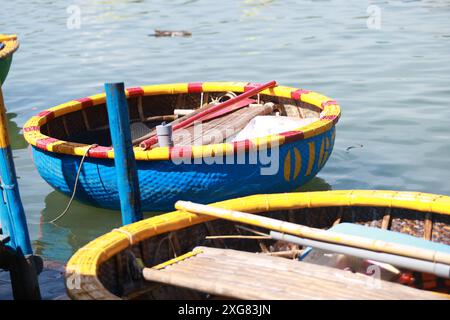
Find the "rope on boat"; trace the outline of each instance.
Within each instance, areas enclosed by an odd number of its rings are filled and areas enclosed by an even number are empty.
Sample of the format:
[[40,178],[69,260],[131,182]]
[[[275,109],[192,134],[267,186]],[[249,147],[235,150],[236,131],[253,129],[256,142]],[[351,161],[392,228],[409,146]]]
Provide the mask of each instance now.
[[52,224],[64,216],[68,211],[74,199],[76,192],[79,179],[83,163],[91,148],[97,147],[99,145],[95,144],[91,144],[93,145],[88,146],[80,162],[76,177],[72,194],[70,199],[66,207],[62,213],[55,218],[47,222],[48,223],[52,223]]
[[112,230],[112,232],[115,231],[126,234],[128,237],[130,245],[134,245],[135,243],[133,236],[133,234],[125,230],[118,228],[116,228]]

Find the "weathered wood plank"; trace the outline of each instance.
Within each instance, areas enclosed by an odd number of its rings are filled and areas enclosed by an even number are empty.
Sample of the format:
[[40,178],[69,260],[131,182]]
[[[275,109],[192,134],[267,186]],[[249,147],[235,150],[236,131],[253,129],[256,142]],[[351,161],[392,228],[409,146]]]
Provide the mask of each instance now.
[[341,270],[267,255],[233,250],[202,247],[197,247],[203,252],[158,270],[148,268],[144,269],[144,276],[147,280],[196,290],[216,295],[242,299],[438,299],[445,298],[445,296],[408,287],[398,284],[374,279],[370,277]]

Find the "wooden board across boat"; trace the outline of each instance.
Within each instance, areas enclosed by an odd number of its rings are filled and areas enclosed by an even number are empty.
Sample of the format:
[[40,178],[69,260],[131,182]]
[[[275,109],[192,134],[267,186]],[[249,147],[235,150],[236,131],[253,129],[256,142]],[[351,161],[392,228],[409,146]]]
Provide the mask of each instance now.
[[[146,150],[136,145],[134,148],[141,194],[141,202],[144,211],[171,211],[175,202],[181,199],[202,203],[258,193],[288,192],[297,188],[312,179],[326,163],[332,151],[335,137],[335,127],[340,115],[340,109],[336,101],[312,91],[282,86],[276,86],[251,97],[259,106],[244,107],[211,119],[202,124],[203,133],[185,138],[197,128],[193,125],[180,132],[174,131],[175,146],[171,147],[156,147]],[[54,188],[68,195],[72,194],[81,159],[86,154],[78,183],[76,199],[102,207],[120,209],[114,164],[114,152],[111,145],[104,93],[85,98],[73,100],[41,112],[26,123],[23,130],[25,139],[31,144],[34,162],[41,176]],[[257,84],[242,82],[207,82],[154,85],[126,89],[132,131],[139,136],[149,132],[164,119],[173,119],[175,109],[197,109],[230,94],[239,95],[255,88]],[[255,116],[267,113],[268,106],[281,115],[297,118],[311,118],[315,120],[302,127],[258,138],[233,141],[232,136],[240,130]],[[222,139],[216,139],[212,132],[219,133]],[[215,139],[205,139],[209,133]],[[268,173],[262,173],[265,169],[274,169]],[[268,149],[275,151],[269,154]]]
[[[279,298],[308,299],[330,298],[335,299],[402,299],[406,298],[427,299],[449,298],[448,296],[424,291],[447,292],[450,287],[450,281],[423,274],[415,274],[414,282],[408,286],[380,280],[381,287],[374,291],[374,279],[366,275],[347,273],[341,270],[279,258],[277,252],[286,252],[286,245],[256,236],[248,228],[258,232],[268,232],[262,229],[244,224],[181,211],[175,211],[147,219],[112,231],[96,239],[77,251],[67,264],[66,277],[70,297],[74,299],[199,299],[229,296],[240,298],[276,298],[279,292]],[[217,207],[257,214],[316,228],[327,229],[337,224],[348,222],[402,233],[450,246],[450,197],[423,193],[367,190],[350,190],[256,195],[210,204]],[[273,269],[278,263],[286,267],[293,283],[298,283],[309,278],[307,286],[298,286],[277,290],[277,285],[283,286],[282,275],[269,270],[273,260]],[[217,288],[203,280],[218,275]],[[236,282],[236,292],[223,292],[218,290],[228,290],[230,282]],[[341,281],[332,276],[325,277],[326,272],[340,276],[345,274],[346,280]],[[153,281],[146,281],[142,274],[143,265],[156,271],[147,271],[146,278]],[[209,258],[217,252],[210,248],[218,248],[223,259]],[[236,269],[236,264],[245,265],[245,276]],[[192,259],[199,247],[205,255]],[[334,287],[334,291],[323,292],[322,286]],[[363,278],[367,285],[353,286]],[[261,290],[260,283],[267,287],[266,292],[254,293]],[[71,285],[75,279],[79,282],[77,287]],[[296,263],[298,270],[289,269]],[[203,257],[210,260],[197,263]],[[271,263],[261,263],[262,259]]]
[[[191,253],[165,264],[161,267],[145,269],[144,274],[145,279],[156,283],[175,286],[200,291],[216,296],[239,299],[254,300],[274,300],[281,299],[285,300],[314,299],[441,299],[434,293],[414,289],[394,283],[384,281],[376,282],[366,276],[328,267],[281,258],[263,254],[256,254],[242,251],[204,247],[196,247]],[[360,288],[366,286],[366,291]]]

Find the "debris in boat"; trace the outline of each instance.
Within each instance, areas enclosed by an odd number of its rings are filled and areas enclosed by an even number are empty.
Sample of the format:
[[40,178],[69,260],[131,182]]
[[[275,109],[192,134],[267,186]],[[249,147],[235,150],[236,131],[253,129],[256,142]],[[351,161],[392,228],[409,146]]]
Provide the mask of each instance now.
[[239,132],[234,136],[232,141],[242,141],[248,139],[252,139],[269,135],[273,135],[288,131],[292,131],[301,127],[303,127],[317,120],[317,118],[297,118],[282,116],[271,116],[265,115],[263,116],[257,116],[248,121],[245,127]]
[[182,30],[180,31],[161,30],[155,29],[155,34],[154,32],[153,36],[158,37],[188,37],[192,36],[192,34],[191,32]]
[[281,251],[269,252],[265,252],[264,254],[272,256],[284,258],[297,260],[299,256],[301,256],[303,252],[303,250],[293,249],[291,250]]
[[196,110],[194,109],[174,109],[174,115],[178,116],[182,116],[189,115],[189,114],[194,112]]
[[308,248],[305,252],[300,260],[306,262],[335,268],[350,271],[354,273],[359,273],[369,275],[376,270],[377,274],[380,279],[387,281],[395,281],[401,274],[400,270],[389,264],[374,261],[338,253],[334,253],[314,248],[315,249]]
[[362,148],[363,146],[362,144],[358,144],[356,145],[347,147],[346,150],[346,152],[350,152],[348,151],[355,148]]
[[270,252],[276,252],[289,251],[293,251],[293,250],[297,251],[299,250],[299,246],[295,244],[288,242],[280,240],[279,240],[274,243],[274,244],[270,246]]

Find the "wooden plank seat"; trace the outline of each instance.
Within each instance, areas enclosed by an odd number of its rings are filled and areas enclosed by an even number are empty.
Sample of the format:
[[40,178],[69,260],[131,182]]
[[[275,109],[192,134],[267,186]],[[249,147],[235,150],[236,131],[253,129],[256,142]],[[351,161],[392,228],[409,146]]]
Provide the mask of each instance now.
[[221,249],[205,247],[196,247],[192,252],[159,265],[152,268],[145,268],[143,273],[146,280],[208,293],[212,295],[230,298],[245,299],[392,299],[440,299],[446,296],[408,287],[400,284],[383,281],[379,281],[364,275],[318,265],[261,254],[227,249]]
[[244,128],[253,118],[257,116],[270,114],[273,110],[273,105],[251,105],[217,118],[211,119],[201,123],[201,128],[197,125],[191,125],[181,130],[174,131],[173,136],[174,145],[177,146],[200,145],[205,144],[221,143]]

